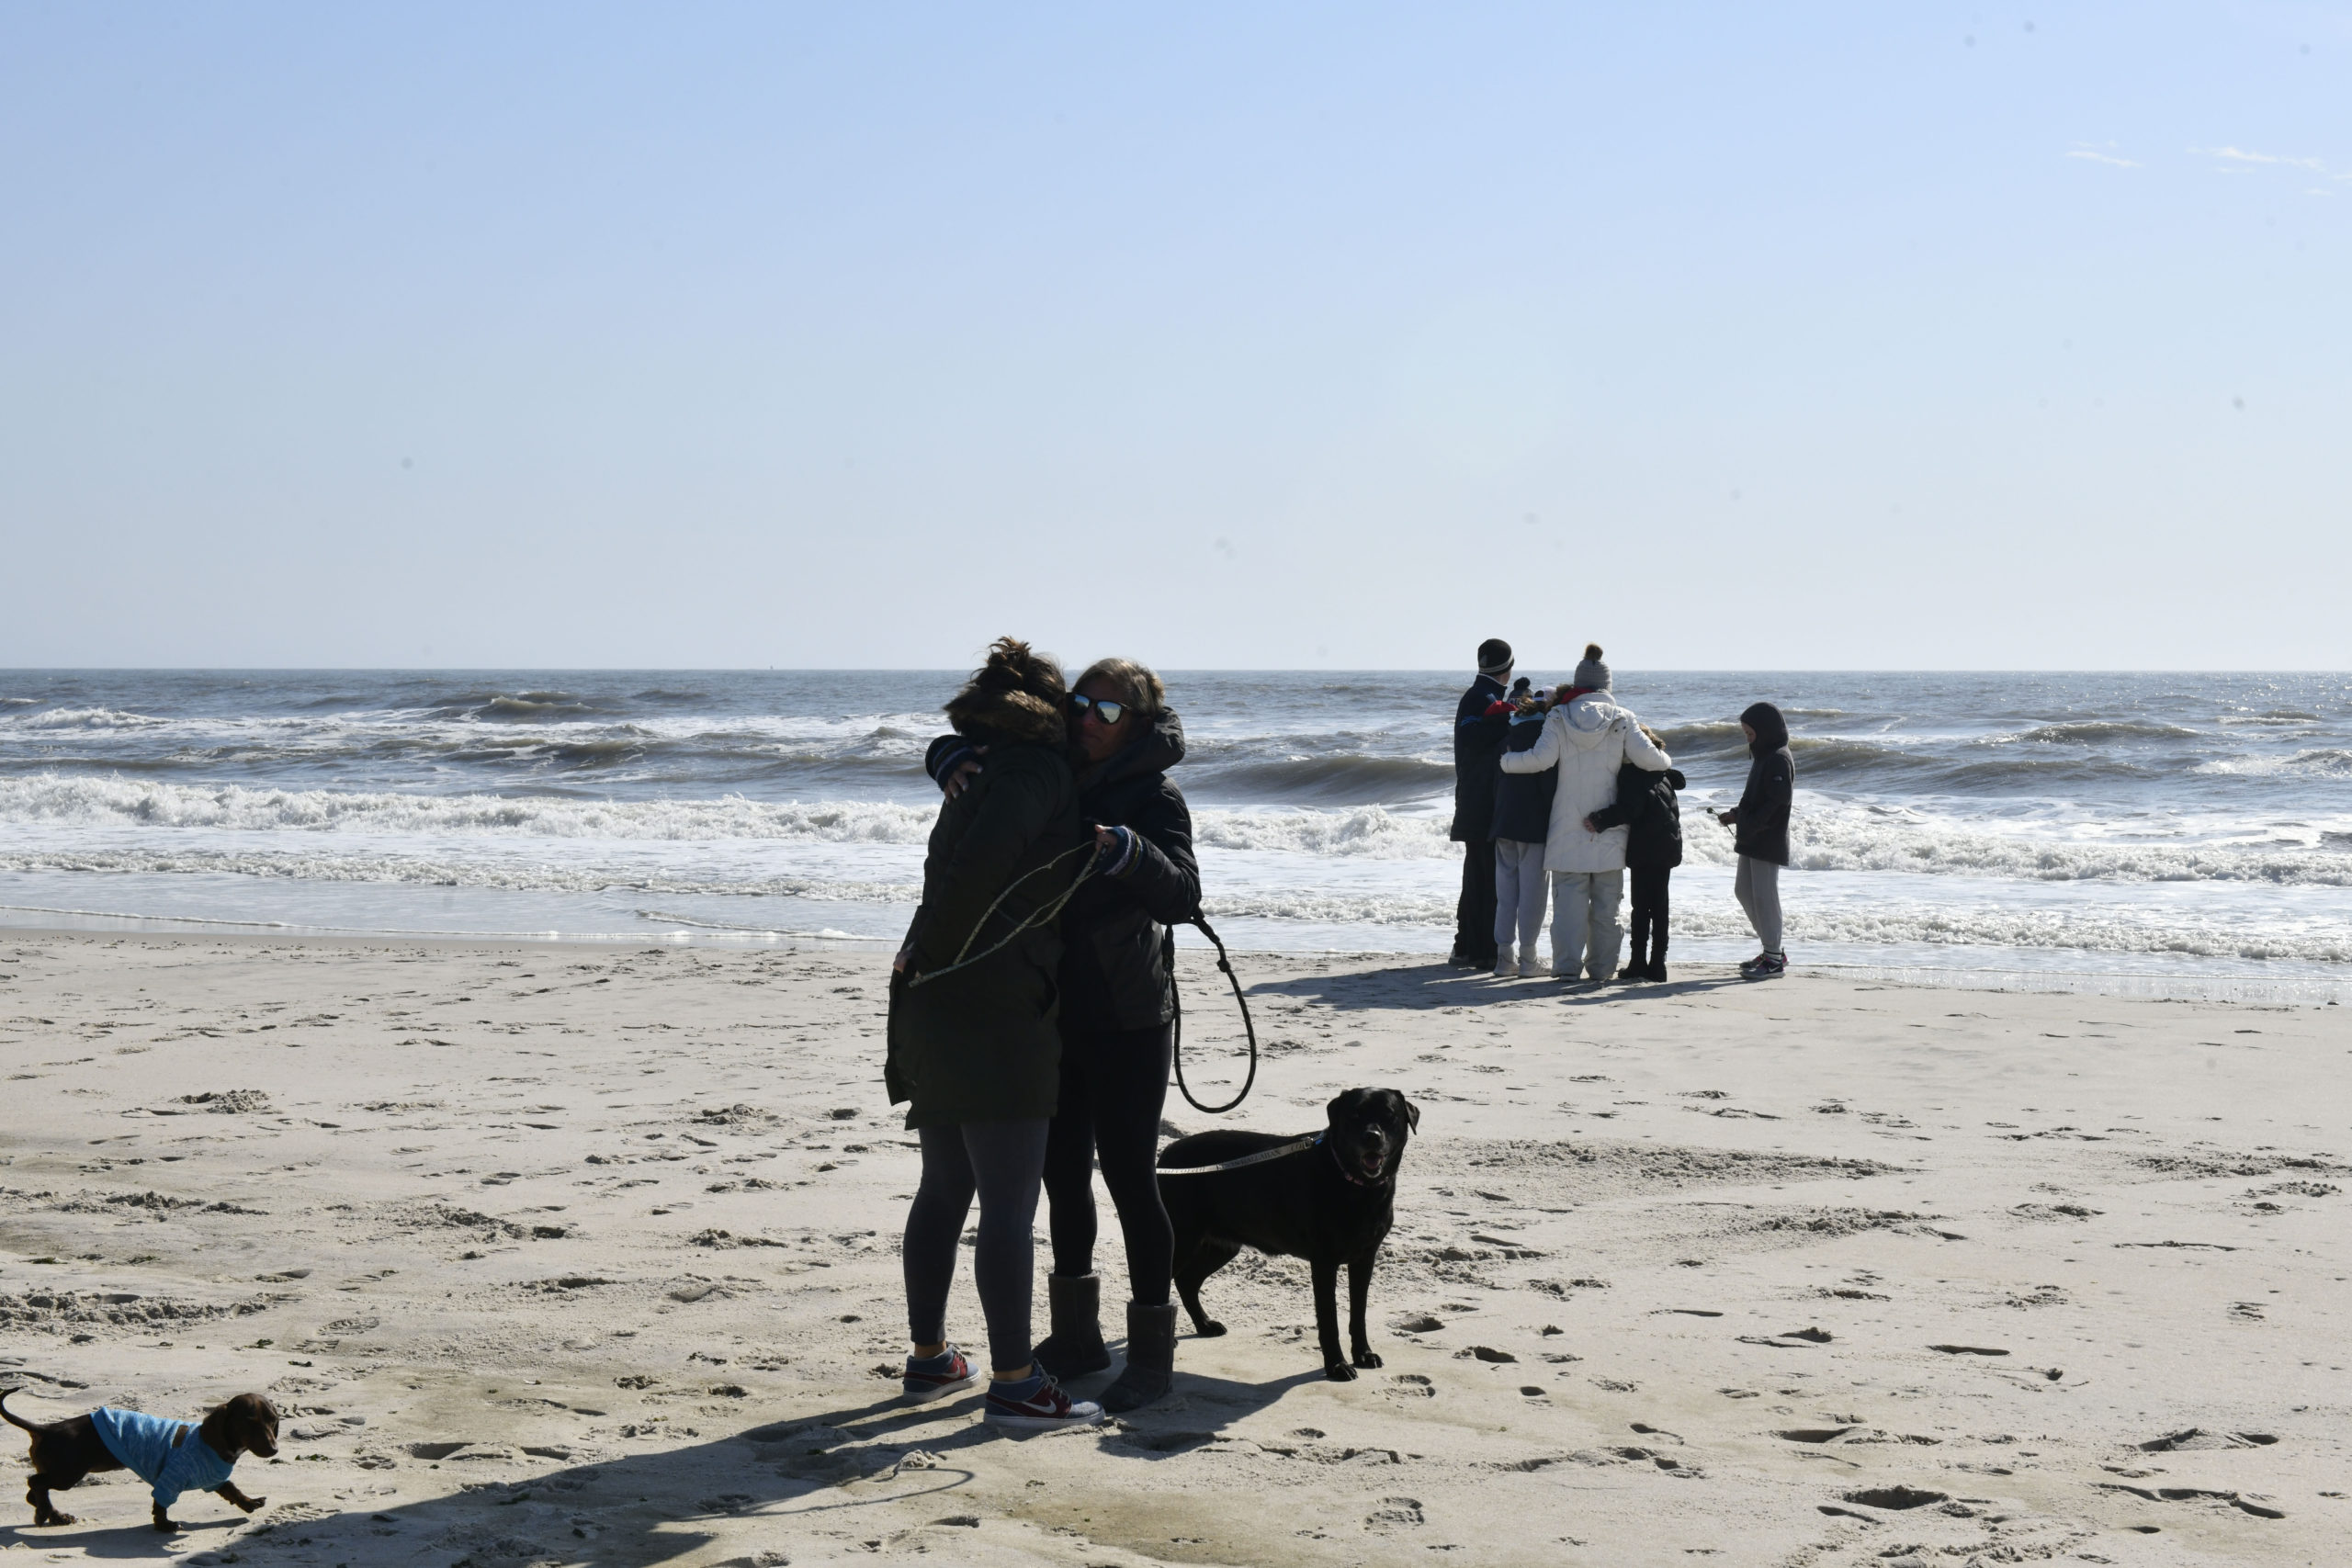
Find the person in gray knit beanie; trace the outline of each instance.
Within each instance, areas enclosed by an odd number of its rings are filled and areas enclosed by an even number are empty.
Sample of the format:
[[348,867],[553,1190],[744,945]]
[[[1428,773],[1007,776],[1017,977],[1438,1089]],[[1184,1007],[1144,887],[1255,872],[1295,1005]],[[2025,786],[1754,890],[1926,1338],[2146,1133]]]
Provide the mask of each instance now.
[[1576,668],[1572,682],[1576,686],[1604,692],[1611,690],[1611,679],[1610,668],[1603,660],[1601,648],[1596,643],[1588,643],[1584,658]]

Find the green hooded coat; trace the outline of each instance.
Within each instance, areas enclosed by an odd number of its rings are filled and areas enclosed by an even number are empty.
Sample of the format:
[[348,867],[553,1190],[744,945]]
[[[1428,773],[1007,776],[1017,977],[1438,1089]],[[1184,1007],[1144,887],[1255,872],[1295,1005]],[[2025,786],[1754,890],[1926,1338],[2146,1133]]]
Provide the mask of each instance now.
[[[1051,1117],[1057,1100],[1059,1045],[1056,976],[1064,947],[1056,921],[1035,926],[989,953],[1022,922],[1055,902],[1090,863],[1060,710],[1028,693],[965,693],[946,710],[957,731],[989,747],[983,769],[967,788],[944,804],[928,843],[922,900],[902,948],[907,963],[891,983],[886,1081],[892,1103],[910,1101],[909,1129],[971,1122]],[[988,955],[932,981],[918,981],[985,952]]]

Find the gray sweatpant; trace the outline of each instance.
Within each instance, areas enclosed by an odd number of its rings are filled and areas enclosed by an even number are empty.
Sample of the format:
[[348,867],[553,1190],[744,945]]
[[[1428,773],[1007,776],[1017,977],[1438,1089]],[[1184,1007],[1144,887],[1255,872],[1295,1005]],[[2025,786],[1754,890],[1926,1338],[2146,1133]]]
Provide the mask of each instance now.
[[1599,873],[1554,873],[1553,971],[1557,979],[1576,979],[1580,969],[1586,978],[1598,981],[1614,978],[1621,958],[1624,931],[1619,918],[1625,877],[1623,869]]
[[1498,839],[1495,842],[1497,898],[1494,931],[1498,964],[1511,956],[1515,940],[1517,961],[1523,965],[1533,965],[1549,886],[1544,865],[1544,842]]
[[1782,952],[1783,922],[1778,886],[1779,864],[1747,855],[1737,856],[1735,887],[1736,896],[1758,937],[1763,952],[1776,954]]

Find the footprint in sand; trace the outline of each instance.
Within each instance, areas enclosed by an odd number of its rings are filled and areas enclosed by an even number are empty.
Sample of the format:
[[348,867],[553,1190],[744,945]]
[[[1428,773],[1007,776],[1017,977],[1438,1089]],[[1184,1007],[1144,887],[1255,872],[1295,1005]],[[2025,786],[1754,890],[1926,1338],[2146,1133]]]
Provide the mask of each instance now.
[[1406,1373],[1394,1375],[1390,1380],[1392,1386],[1385,1391],[1391,1398],[1422,1398],[1434,1396],[1435,1390],[1430,1378],[1421,1375]]

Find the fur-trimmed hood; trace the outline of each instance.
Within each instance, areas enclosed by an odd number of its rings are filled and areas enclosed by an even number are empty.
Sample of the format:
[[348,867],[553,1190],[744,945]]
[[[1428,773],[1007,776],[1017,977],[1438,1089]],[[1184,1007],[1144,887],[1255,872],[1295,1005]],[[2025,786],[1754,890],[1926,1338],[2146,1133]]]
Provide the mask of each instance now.
[[1023,691],[993,692],[967,689],[949,702],[944,710],[953,728],[960,734],[981,742],[1032,743],[1059,749],[1067,745],[1067,722],[1059,705]]

